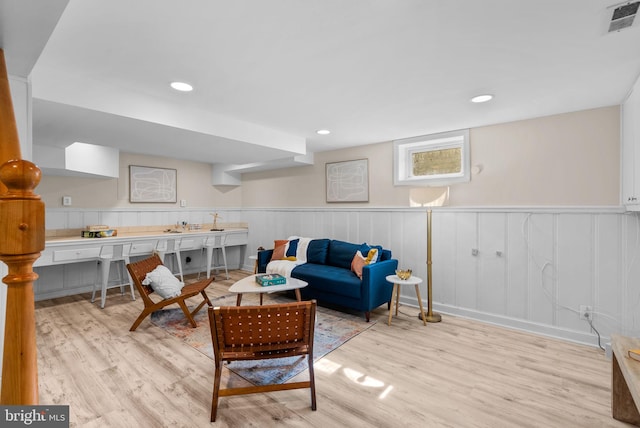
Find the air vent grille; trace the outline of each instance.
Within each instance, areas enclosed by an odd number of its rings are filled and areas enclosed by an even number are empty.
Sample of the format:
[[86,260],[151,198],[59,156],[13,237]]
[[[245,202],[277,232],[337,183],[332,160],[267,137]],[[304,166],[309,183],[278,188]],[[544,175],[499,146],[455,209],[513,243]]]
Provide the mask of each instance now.
[[611,21],[609,24],[608,32],[612,32],[619,31],[625,28],[632,26],[640,5],[640,0],[635,2],[627,3],[619,6],[614,9],[612,14]]

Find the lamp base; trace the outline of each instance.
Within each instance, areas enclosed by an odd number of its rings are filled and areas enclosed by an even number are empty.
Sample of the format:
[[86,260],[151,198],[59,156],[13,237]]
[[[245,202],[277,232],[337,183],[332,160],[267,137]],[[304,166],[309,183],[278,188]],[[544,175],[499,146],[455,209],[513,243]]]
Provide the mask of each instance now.
[[[429,313],[425,314],[426,321],[432,323],[441,322],[442,318],[440,314],[435,312],[432,312],[429,316]],[[418,313],[418,318],[422,320],[422,313]]]

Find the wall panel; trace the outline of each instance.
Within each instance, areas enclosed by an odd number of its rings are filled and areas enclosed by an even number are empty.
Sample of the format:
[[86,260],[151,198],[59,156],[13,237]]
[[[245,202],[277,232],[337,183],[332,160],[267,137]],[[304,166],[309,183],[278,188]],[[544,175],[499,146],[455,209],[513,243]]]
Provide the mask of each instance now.
[[456,232],[453,240],[456,246],[455,250],[456,280],[452,285],[455,290],[455,298],[454,305],[478,310],[478,257],[472,254],[472,250],[478,250],[477,229],[477,213],[462,212],[457,214],[455,218],[455,224]]
[[528,232],[526,228],[528,221],[529,214],[520,212],[507,213],[506,224],[506,241],[504,258],[506,262],[506,299],[505,316],[520,319],[528,319],[529,313],[529,297],[528,293],[531,275],[529,259]]
[[557,268],[554,242],[556,238],[554,215],[545,213],[533,213],[528,216],[526,221],[527,229],[526,241],[528,246],[529,260],[529,278],[527,320],[548,325],[555,325],[555,312],[552,303],[556,298],[556,290]]
[[506,282],[505,246],[506,238],[505,233],[507,224],[505,213],[480,213],[478,220],[478,246],[479,250],[477,258],[478,268],[478,309],[485,312],[506,314]]

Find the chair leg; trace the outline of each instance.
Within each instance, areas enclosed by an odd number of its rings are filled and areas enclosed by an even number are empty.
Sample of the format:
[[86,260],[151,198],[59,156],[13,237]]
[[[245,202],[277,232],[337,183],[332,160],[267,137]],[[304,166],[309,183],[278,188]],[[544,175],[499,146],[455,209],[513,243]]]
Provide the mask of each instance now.
[[211,269],[213,252],[214,249],[211,247],[207,247],[206,251],[207,253],[206,258],[207,268],[206,270],[207,274],[206,278],[210,278],[211,273]]
[[107,261],[102,261],[101,270],[102,275],[101,276],[102,280],[101,285],[101,308],[103,309],[105,305],[106,301],[106,297],[107,287],[109,280],[110,264],[111,264],[110,260],[105,260]]
[[181,255],[179,250],[176,250],[176,252],[174,254],[177,262],[180,278],[181,281],[184,282],[183,271],[181,260]]
[[[191,312],[191,316],[194,317],[202,308],[207,302],[204,300],[194,309],[195,310]],[[210,305],[208,306],[213,306],[211,305]]]
[[182,309],[186,317],[189,321],[193,328],[197,328],[197,324],[193,318],[184,300],[180,300],[182,301],[177,302]]
[[226,250],[224,246],[219,250],[221,250],[223,258],[225,273],[227,281],[229,278],[227,263]]
[[211,422],[215,422],[216,419],[218,403],[222,369],[222,364],[216,361],[213,390],[212,398],[211,413]]
[[130,328],[130,331],[135,331],[137,328],[145,318],[153,312],[146,309],[143,310],[143,311],[138,317],[135,321]]
[[125,291],[125,287],[123,275],[123,268],[126,272],[126,264],[123,259],[122,261],[119,261],[117,266],[118,272],[118,280],[121,284],[120,287],[121,295],[123,295],[124,297]]
[[201,290],[201,295],[202,295],[206,303],[209,307],[211,307],[213,306],[212,303],[208,297],[208,296],[204,290],[202,292]]
[[96,280],[94,281],[91,299],[91,303],[95,303],[95,296],[98,285],[98,284],[101,280],[101,272],[100,274],[101,267],[100,263],[104,263],[99,261],[96,267]]
[[205,268],[206,264],[205,253],[204,248],[203,248],[200,253],[202,253],[200,255],[201,261],[198,273],[197,280],[199,280],[202,272]]
[[316,409],[316,401],[315,380],[313,362],[313,356],[310,352],[308,355],[308,363],[309,375],[311,395],[311,407],[314,412]]
[[131,263],[130,262],[130,258],[127,256],[125,256],[124,261],[126,274],[129,282],[132,300],[134,301],[136,300],[135,293],[134,283],[133,279],[128,271],[128,269],[126,269],[126,265]]

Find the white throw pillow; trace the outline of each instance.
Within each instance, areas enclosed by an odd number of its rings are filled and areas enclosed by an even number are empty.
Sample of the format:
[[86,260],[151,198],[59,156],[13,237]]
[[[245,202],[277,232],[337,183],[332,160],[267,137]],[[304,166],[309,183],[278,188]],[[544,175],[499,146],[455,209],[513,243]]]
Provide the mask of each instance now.
[[144,285],[151,285],[154,291],[164,299],[172,298],[180,295],[181,291],[185,284],[177,279],[165,265],[158,265],[154,270],[148,273],[142,283]]

